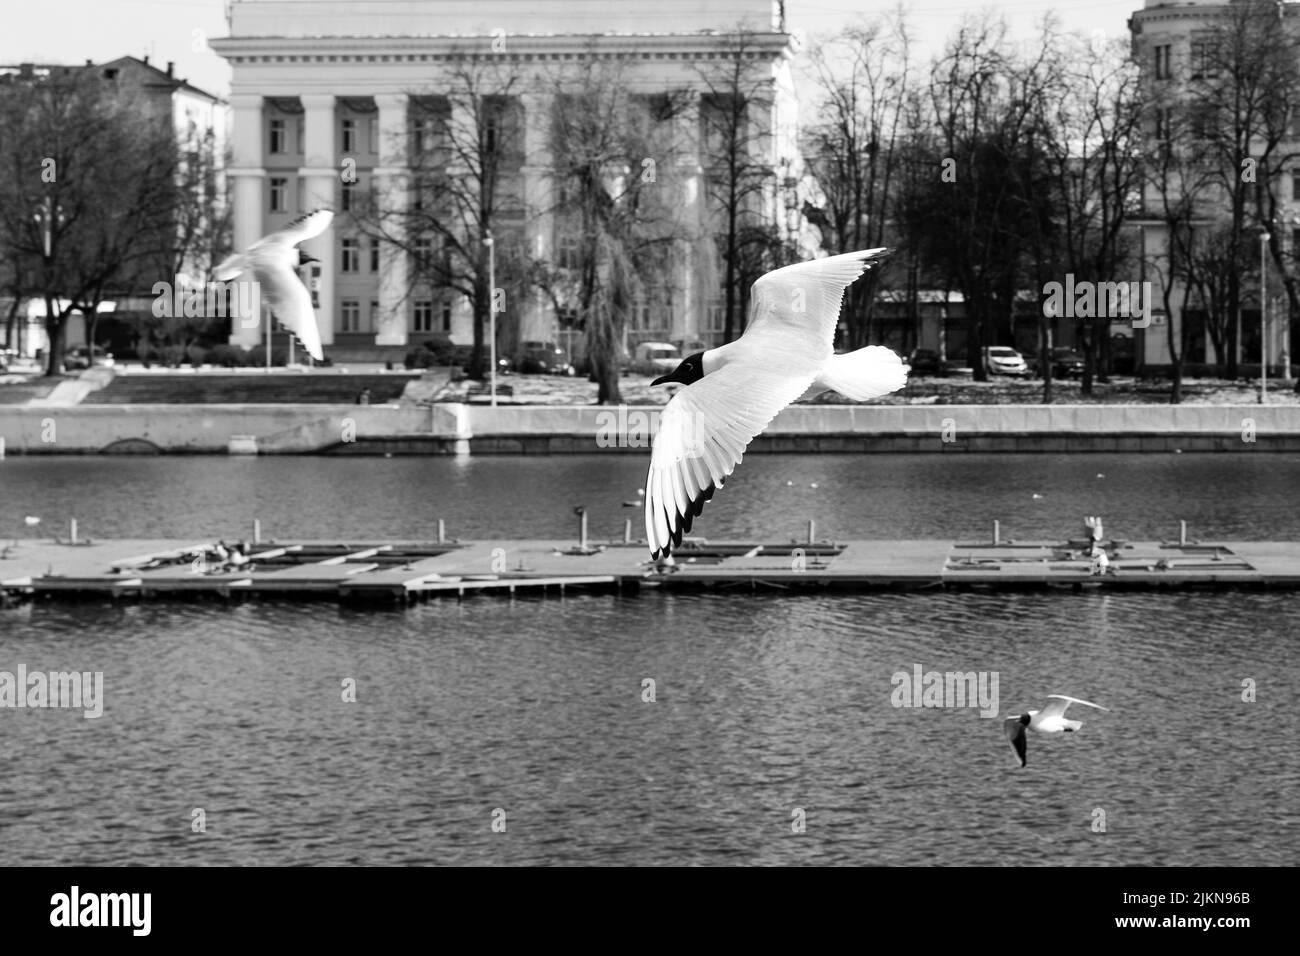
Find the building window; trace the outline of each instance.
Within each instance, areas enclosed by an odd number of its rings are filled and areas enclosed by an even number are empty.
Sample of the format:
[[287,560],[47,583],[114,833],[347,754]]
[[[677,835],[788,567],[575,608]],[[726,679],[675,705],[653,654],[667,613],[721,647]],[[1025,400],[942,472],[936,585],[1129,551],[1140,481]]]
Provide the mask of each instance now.
[[377,328],[379,320],[379,302],[376,300],[371,300],[369,304],[369,325],[366,331],[372,331]]
[[373,117],[368,120],[368,152],[373,155],[378,153],[378,135],[379,123],[378,119]]
[[1300,202],[1300,168],[1292,171],[1292,197],[1293,201]]
[[370,243],[370,271],[377,274],[380,270],[380,261],[379,240],[376,238],[371,238]]
[[342,257],[341,266],[341,273],[359,273],[360,254],[359,241],[354,238],[343,238],[341,245]]
[[717,300],[711,300],[705,311],[705,331],[711,333],[723,332],[725,322],[725,303]]
[[1211,42],[1193,42],[1191,46],[1192,72],[1192,79],[1213,79],[1218,77],[1219,73],[1217,64],[1218,54],[1218,45]]
[[412,332],[433,332],[433,305],[431,300],[418,300],[414,302]]
[[273,117],[269,122],[269,153],[274,154],[279,154],[287,152],[285,120]]
[[296,120],[296,153],[301,156],[304,152],[305,136],[305,121],[302,117]]
[[1155,139],[1158,141],[1165,141],[1169,139],[1172,114],[1171,108],[1163,107],[1155,110]]
[[444,299],[442,303],[442,332],[450,333],[452,328],[452,305],[450,299]]
[[415,239],[412,246],[413,266],[418,271],[422,271],[431,267],[432,253],[432,240],[426,236],[420,236]]
[[355,300],[343,300],[341,304],[341,332],[355,332],[360,331],[359,325],[360,315],[359,303]]
[[568,269],[576,269],[580,267],[580,243],[578,235],[565,231],[561,234],[557,246],[557,264],[559,268]]
[[355,183],[343,181],[342,186],[340,200],[340,206],[342,211],[350,211],[353,207],[353,200]]
[[348,118],[341,121],[341,146],[342,152],[346,155],[350,155],[355,151],[356,145],[356,127],[355,120]]
[[418,119],[414,126],[414,146],[417,156],[427,155],[434,150],[437,134],[437,126],[436,119],[430,115]]
[[272,177],[269,182],[269,212],[288,212],[287,201],[287,191],[288,179],[284,177]]
[[1157,79],[1169,79],[1171,76],[1171,45],[1167,45],[1154,46],[1155,58],[1155,75]]

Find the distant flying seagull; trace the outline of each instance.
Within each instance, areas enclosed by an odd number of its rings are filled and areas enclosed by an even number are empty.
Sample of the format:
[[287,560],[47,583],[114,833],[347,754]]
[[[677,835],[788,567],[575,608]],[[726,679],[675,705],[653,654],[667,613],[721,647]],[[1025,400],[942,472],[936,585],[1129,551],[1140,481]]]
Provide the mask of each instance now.
[[645,516],[648,546],[655,560],[670,555],[712,496],[739,463],[748,444],[782,410],[812,386],[835,390],[853,401],[866,401],[904,387],[907,370],[894,351],[874,345],[843,355],[834,354],[832,345],[845,289],[890,252],[883,247],[799,263],[770,272],[753,283],[747,331],[735,342],[685,357],[674,371],[651,382],[652,386],[676,381],[684,385],[665,405],[653,449],[646,485]]
[[259,283],[263,301],[281,323],[299,338],[310,355],[318,361],[323,359],[318,326],[310,294],[295,271],[298,266],[319,260],[296,248],[297,245],[322,233],[329,227],[334,214],[329,210],[320,209],[295,219],[284,228],[257,241],[243,253],[231,256],[214,269],[214,277],[219,281],[227,281],[250,269]]
[[1047,696],[1052,700],[1042,711],[1030,710],[1026,714],[1005,718],[1004,729],[1021,763],[1022,767],[1026,765],[1026,727],[1039,733],[1048,734],[1077,731],[1082,725],[1082,721],[1066,719],[1064,714],[1070,704],[1075,703],[1092,707],[1108,712],[1108,708],[1076,698],[1056,694]]
[[41,519],[37,516],[25,516],[24,521],[27,526],[32,527],[40,524]]

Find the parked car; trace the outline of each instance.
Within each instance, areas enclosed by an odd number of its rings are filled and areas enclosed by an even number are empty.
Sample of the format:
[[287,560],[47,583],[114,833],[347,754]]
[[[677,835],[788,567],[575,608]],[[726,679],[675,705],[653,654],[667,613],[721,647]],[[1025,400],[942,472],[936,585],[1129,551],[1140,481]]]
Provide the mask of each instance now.
[[910,374],[915,375],[948,376],[948,364],[943,361],[937,351],[929,349],[914,349],[908,358],[907,363],[910,368]]
[[69,370],[89,369],[92,364],[99,367],[113,367],[115,363],[113,354],[98,346],[93,346],[93,353],[84,345],[79,345],[68,349],[64,356],[64,369]]
[[1051,369],[1053,378],[1068,379],[1082,376],[1085,365],[1085,360],[1083,355],[1074,349],[1066,347],[1053,348],[1051,354]]
[[985,369],[991,375],[1026,376],[1030,374],[1029,368],[1022,355],[1013,348],[1002,346],[984,347],[983,353]]
[[632,371],[644,374],[659,375],[673,370],[679,365],[683,357],[676,345],[664,342],[642,342],[636,346],[630,364]]
[[565,351],[553,342],[526,341],[521,344],[521,351],[517,370],[522,374],[549,374],[574,375],[574,367],[568,360]]

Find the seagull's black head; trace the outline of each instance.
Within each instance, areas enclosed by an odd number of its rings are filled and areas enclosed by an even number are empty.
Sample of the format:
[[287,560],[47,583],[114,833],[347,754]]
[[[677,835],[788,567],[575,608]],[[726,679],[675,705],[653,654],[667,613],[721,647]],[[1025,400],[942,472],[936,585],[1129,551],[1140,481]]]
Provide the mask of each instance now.
[[703,378],[703,351],[688,356],[669,374],[660,377],[651,382],[651,386],[674,382],[689,385]]
[[299,265],[305,265],[310,262],[320,262],[320,260],[310,255],[304,249],[299,249]]

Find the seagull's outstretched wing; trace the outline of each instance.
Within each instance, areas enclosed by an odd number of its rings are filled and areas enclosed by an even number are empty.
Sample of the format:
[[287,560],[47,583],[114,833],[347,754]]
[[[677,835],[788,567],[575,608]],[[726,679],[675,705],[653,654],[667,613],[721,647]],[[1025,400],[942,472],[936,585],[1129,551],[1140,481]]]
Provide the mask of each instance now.
[[1108,712],[1108,708],[1080,699],[1062,695],[1053,694],[1047,695],[1050,701],[1040,713],[1040,718],[1052,716],[1063,716],[1071,703],[1081,704]]
[[798,263],[767,273],[753,284],[746,334],[778,331],[789,338],[791,347],[814,347],[823,358],[831,349],[845,289],[889,254],[888,248],[877,248]]
[[250,268],[249,262],[246,256],[242,254],[234,254],[223,261],[213,269],[213,275],[216,280],[224,282],[235,278]]
[[324,232],[332,222],[333,212],[326,209],[319,209],[294,219],[282,229],[263,237],[251,245],[245,254],[233,254],[213,269],[214,278],[220,281],[227,281],[250,269],[257,267],[269,250],[278,250],[287,257],[291,248]]
[[282,245],[295,246],[322,233],[330,226],[334,213],[327,209],[318,209],[293,220],[282,229],[265,237],[256,244],[273,243]]
[[1020,761],[1022,767],[1026,765],[1027,745],[1026,741],[1025,726],[1020,717],[1008,717],[1004,721],[1004,730]]
[[646,482],[645,517],[648,545],[654,559],[670,554],[673,547],[679,547],[693,520],[742,459],[746,446],[780,411],[804,392],[815,374],[812,369],[783,370],[737,363],[725,366],[678,392],[664,408],[655,440]]
[[276,318],[300,339],[305,349],[318,361],[323,358],[319,330],[310,295],[297,273],[282,256],[267,255],[260,250],[250,255],[256,276],[260,285],[263,304],[270,307]]

